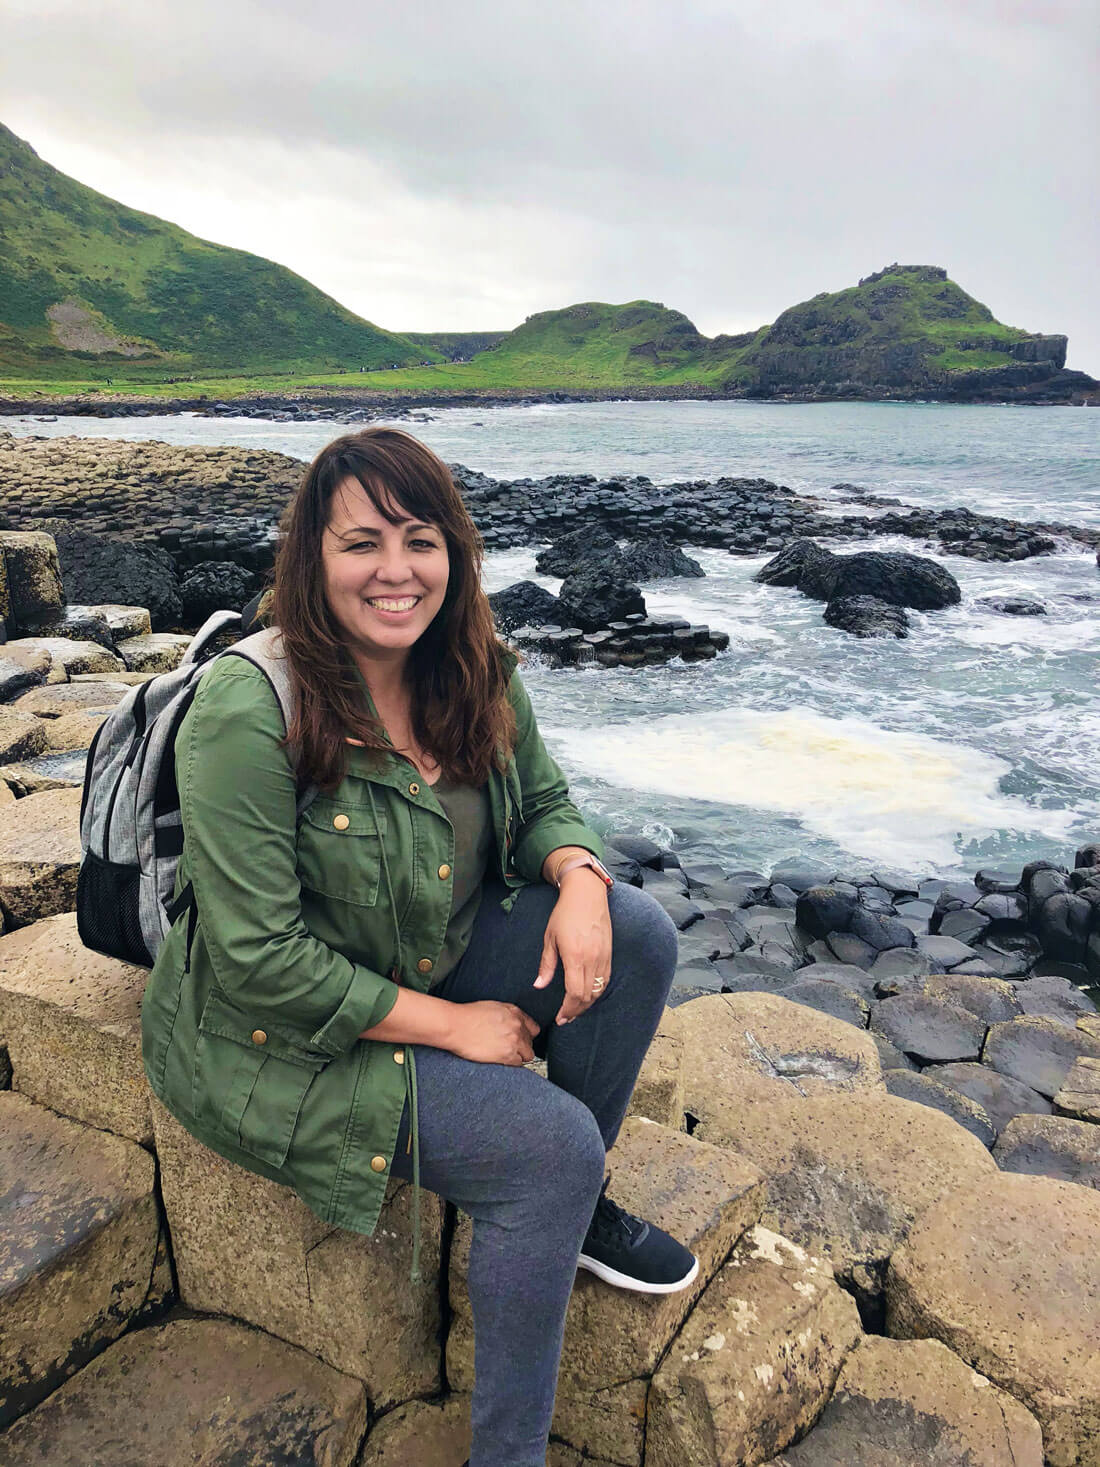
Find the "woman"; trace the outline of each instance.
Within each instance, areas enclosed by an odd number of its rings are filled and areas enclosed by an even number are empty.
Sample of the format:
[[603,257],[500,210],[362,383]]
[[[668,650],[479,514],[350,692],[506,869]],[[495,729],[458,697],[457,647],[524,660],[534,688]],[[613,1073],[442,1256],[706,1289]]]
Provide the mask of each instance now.
[[[322,1219],[370,1234],[390,1176],[415,1180],[473,1216],[469,1285],[475,1324],[473,1467],[533,1467],[544,1464],[566,1308],[578,1263],[618,1287],[671,1293],[695,1278],[696,1259],[659,1229],[627,1214],[606,1195],[605,1165],[666,998],[675,962],[675,929],[659,907],[636,888],[613,884],[600,862],[601,844],[569,800],[563,775],[545,750],[512,655],[497,641],[480,579],[481,542],[446,466],[419,442],[396,430],[373,429],[336,439],[314,460],[290,509],[277,562],[272,613],[294,689],[296,714],[288,732],[264,673],[241,657],[225,656],[206,675],[175,743],[185,838],[177,889],[193,884],[192,917],[177,920],[157,959],[143,1005],[144,1055],[153,1090],[198,1138],[235,1162],[292,1187]],[[550,1083],[525,1066],[537,1050],[546,1057]]]

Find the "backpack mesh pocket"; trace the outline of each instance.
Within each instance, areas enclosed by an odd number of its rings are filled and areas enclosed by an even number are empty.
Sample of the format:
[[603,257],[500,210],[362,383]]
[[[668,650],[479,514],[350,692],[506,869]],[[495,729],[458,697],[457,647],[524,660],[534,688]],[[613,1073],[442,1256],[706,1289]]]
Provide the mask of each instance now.
[[148,968],[154,963],[142,931],[139,902],[141,875],[140,868],[106,861],[89,850],[84,855],[78,877],[77,910],[79,936],[86,947],[114,958]]

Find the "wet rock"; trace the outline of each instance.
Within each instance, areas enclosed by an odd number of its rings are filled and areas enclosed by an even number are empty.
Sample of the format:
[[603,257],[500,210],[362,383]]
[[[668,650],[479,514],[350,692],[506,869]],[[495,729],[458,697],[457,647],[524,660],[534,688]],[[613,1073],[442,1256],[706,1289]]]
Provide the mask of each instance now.
[[986,895],[993,893],[1012,893],[1016,891],[1020,883],[1018,878],[1011,872],[991,869],[981,869],[975,875],[975,885]]
[[147,1085],[141,1055],[140,1007],[148,972],[97,954],[82,946],[73,912],[45,919],[0,939],[0,1030],[8,1045],[21,1093],[63,1115],[146,1146],[153,1142]]
[[1047,614],[1047,609],[1045,605],[1030,598],[1018,596],[988,596],[975,599],[974,606],[1004,615],[1017,616],[1038,616]]
[[585,569],[570,576],[564,581],[559,593],[559,614],[566,625],[579,627],[586,631],[594,631],[634,614],[644,614],[646,609],[644,599],[638,587],[624,578]]
[[232,561],[203,561],[190,569],[180,583],[179,593],[182,607],[182,621],[186,625],[197,629],[213,612],[224,609],[240,611],[254,592],[256,577]]
[[558,624],[559,610],[557,597],[533,581],[521,581],[492,594],[488,597],[498,631],[507,633],[520,626]]
[[1031,1116],[1015,1117],[999,1138],[993,1154],[1002,1170],[1032,1175],[1041,1175],[1100,1189],[1100,1128],[1084,1120],[1055,1116]]
[[59,912],[74,910],[80,851],[79,832],[80,788],[66,788],[30,795],[7,807],[0,825],[0,905],[9,924],[20,927]]
[[127,1467],[192,1467],[199,1461],[237,1467],[296,1467],[307,1462],[322,1467],[354,1467],[368,1416],[363,1386],[279,1340],[227,1320],[183,1318],[132,1333],[112,1346],[16,1426],[4,1438],[6,1467],[37,1467],[48,1461],[58,1467],[109,1463]]
[[932,560],[902,552],[860,552],[836,557],[809,541],[795,541],[758,572],[755,579],[765,584],[794,585],[804,594],[825,601],[846,597],[873,597],[893,605],[929,611],[957,604],[962,596],[956,579],[944,568]]
[[701,565],[675,545],[662,540],[652,539],[640,539],[628,543],[619,551],[623,573],[629,580],[643,581],[676,577],[702,578],[705,574]]
[[733,1462],[758,1462],[785,1446],[814,1421],[828,1399],[839,1367],[861,1336],[859,1318],[853,1301],[836,1285],[828,1263],[759,1225],[746,1235],[701,1298],[653,1379],[647,1411],[646,1467],[720,1467]]
[[835,597],[827,603],[823,616],[828,625],[861,638],[886,638],[905,639],[909,636],[910,620],[902,608],[873,596]]
[[641,866],[660,871],[661,848],[654,842],[644,837],[631,835],[617,835],[610,838],[610,844],[628,858],[635,861]]
[[921,994],[908,993],[885,999],[874,1007],[871,1016],[871,1027],[888,1038],[902,1051],[923,1064],[938,1062],[976,1060],[981,1053],[986,1031],[986,1024],[961,1006]]
[[558,535],[550,546],[540,551],[536,559],[536,569],[539,573],[565,579],[584,568],[596,568],[606,573],[622,573],[622,559],[615,537],[598,523]]
[[797,893],[802,893],[816,886],[825,886],[831,884],[833,875],[833,868],[812,858],[794,857],[780,862],[772,871],[771,880],[772,884],[783,884]]
[[930,1106],[948,1116],[971,1133],[988,1149],[993,1146],[997,1133],[989,1117],[982,1107],[959,1091],[938,1082],[927,1071],[919,1073],[903,1068],[895,1070],[884,1070],[884,1082],[889,1093],[903,1099]]
[[900,1338],[938,1338],[975,1369],[1027,1406],[1041,1423],[1046,1461],[1053,1467],[1093,1467],[1100,1444],[1100,1376],[1094,1366],[1100,1346],[1100,1274],[1096,1267],[1096,1238],[1100,1230],[1100,1195],[1092,1189],[1047,1179],[997,1172],[945,1197],[925,1211],[889,1264],[887,1330]]
[[976,1373],[937,1340],[898,1341],[868,1335],[847,1360],[837,1380],[832,1397],[812,1433],[770,1463],[770,1467],[927,1467],[1043,1467],[1043,1448],[1040,1424],[1020,1403]]
[[[127,1327],[154,1293],[159,1299],[170,1286],[161,1268],[154,1279],[160,1230],[154,1186],[154,1159],[133,1143],[63,1118],[14,1091],[0,1092],[0,1193],[6,1201],[0,1212],[0,1255],[3,1259],[3,1328],[0,1332],[0,1428],[33,1407]],[[11,1462],[4,1436],[4,1461]]]
[[34,629],[36,636],[96,642],[110,651],[114,651],[114,638],[105,616],[85,608],[66,605],[58,614],[38,623]]
[[439,1390],[439,1277],[443,1211],[433,1193],[421,1196],[421,1286],[409,1287],[412,1234],[411,1185],[395,1182],[389,1184],[376,1231],[371,1238],[330,1226],[315,1216],[292,1190],[234,1165],[199,1143],[154,1099],[151,1104],[164,1205],[172,1240],[181,1303],[197,1312],[233,1316],[291,1343],[363,1382],[372,1401],[380,1408]]
[[990,1027],[982,1056],[983,1063],[1004,1075],[1022,1082],[1050,1099],[1056,1094],[1079,1057],[1100,1058],[1100,1041],[1076,1029],[1072,1030],[1056,1020],[1040,1017],[1024,1017]]

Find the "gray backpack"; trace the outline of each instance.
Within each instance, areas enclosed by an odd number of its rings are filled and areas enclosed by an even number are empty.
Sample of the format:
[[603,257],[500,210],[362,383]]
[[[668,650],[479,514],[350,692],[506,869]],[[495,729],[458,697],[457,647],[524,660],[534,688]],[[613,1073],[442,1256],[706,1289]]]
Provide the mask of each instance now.
[[[206,671],[219,656],[241,656],[251,662],[267,676],[289,728],[292,712],[291,683],[276,628],[255,632],[222,651],[213,650],[217,637],[242,623],[238,612],[214,612],[192,639],[179,667],[138,685],[122,699],[98,730],[87,757],[80,820],[82,856],[77,889],[77,927],[84,946],[130,963],[150,967],[173,922],[190,906],[194,922],[194,899],[189,885],[173,900],[177,868],[184,837],[174,763],[175,737]],[[298,799],[299,818],[316,793],[309,788]]]

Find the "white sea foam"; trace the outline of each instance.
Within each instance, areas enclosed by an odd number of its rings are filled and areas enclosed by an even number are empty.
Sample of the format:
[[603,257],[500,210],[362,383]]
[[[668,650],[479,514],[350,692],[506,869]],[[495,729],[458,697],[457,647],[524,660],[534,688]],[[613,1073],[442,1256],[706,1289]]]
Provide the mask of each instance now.
[[554,742],[573,765],[612,784],[677,798],[767,810],[797,818],[809,830],[862,857],[904,866],[925,865],[932,869],[954,866],[966,843],[1007,828],[1061,842],[1067,840],[1073,818],[1069,811],[1037,809],[1002,793],[998,783],[1011,767],[1004,761],[979,750],[916,733],[889,732],[857,717],[829,718],[803,707],[776,713],[732,709],[593,728],[558,731]]

